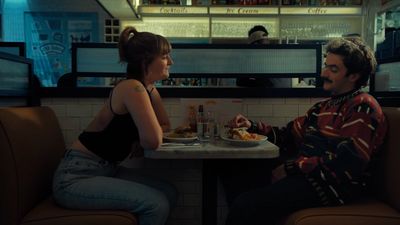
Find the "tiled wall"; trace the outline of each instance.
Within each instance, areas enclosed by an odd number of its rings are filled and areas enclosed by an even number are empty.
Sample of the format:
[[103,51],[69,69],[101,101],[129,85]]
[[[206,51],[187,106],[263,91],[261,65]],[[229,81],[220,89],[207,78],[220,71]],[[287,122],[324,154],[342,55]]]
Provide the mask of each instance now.
[[[173,98],[169,99],[163,99],[173,127],[180,125],[186,115],[185,106],[191,103],[196,104],[200,103],[209,104],[210,102],[224,105],[216,110],[222,110],[225,117],[241,113],[251,119],[264,121],[274,126],[283,126],[293,118],[304,114],[314,103],[321,99],[307,98],[296,98],[234,99],[182,99]],[[176,185],[180,194],[177,207],[172,212],[168,225],[201,225],[201,178],[202,160],[167,160],[131,159],[124,161],[125,166],[137,168],[143,168],[153,175],[161,177],[168,180]],[[88,124],[105,102],[105,99],[95,98],[48,98],[42,100],[42,105],[51,107],[56,113],[59,119],[65,138],[67,145],[71,143]],[[219,186],[218,213],[218,224],[222,225],[227,212],[223,190]]]

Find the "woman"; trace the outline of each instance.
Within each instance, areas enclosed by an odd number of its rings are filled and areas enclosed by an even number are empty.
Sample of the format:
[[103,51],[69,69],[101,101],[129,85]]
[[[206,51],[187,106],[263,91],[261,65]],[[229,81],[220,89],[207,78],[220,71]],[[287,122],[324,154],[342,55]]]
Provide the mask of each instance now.
[[120,62],[127,62],[127,70],[126,79],[120,82],[113,88],[107,101],[89,125],[67,151],[55,174],[53,184],[54,197],[58,204],[67,208],[82,209],[113,209],[126,210],[138,216],[140,225],[164,225],[168,217],[170,208],[174,205],[177,197],[176,189],[168,183],[152,178],[139,175],[133,170],[117,165],[123,160],[134,150],[135,146],[146,149],[156,149],[161,145],[163,131],[170,130],[170,123],[158,92],[154,85],[155,81],[166,79],[169,75],[169,68],[173,63],[170,56],[171,46],[164,37],[146,32],[138,32],[134,27],[126,27],[120,35],[119,50]]

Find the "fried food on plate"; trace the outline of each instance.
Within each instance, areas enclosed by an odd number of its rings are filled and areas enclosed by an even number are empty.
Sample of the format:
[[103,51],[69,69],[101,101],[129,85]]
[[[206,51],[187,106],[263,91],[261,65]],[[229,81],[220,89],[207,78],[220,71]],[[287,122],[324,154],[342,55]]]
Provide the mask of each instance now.
[[180,126],[176,128],[175,127],[174,131],[169,133],[168,136],[168,137],[173,138],[191,138],[196,136],[196,133],[192,131],[190,126]]
[[251,141],[261,140],[262,138],[263,137],[255,133],[249,133],[245,127],[240,127],[242,128],[232,128],[228,130],[228,137],[232,139],[238,140]]

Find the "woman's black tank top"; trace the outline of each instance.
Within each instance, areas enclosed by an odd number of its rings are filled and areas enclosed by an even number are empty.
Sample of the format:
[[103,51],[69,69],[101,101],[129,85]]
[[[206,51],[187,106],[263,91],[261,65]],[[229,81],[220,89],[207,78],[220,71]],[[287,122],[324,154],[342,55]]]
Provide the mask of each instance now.
[[111,90],[110,97],[110,108],[114,115],[112,119],[105,129],[101,131],[84,131],[79,135],[79,139],[82,144],[89,150],[99,156],[105,160],[112,162],[118,162],[123,160],[130,154],[133,143],[139,141],[139,134],[138,129],[131,116],[129,113],[123,114],[116,114],[113,110],[111,104],[112,94]]

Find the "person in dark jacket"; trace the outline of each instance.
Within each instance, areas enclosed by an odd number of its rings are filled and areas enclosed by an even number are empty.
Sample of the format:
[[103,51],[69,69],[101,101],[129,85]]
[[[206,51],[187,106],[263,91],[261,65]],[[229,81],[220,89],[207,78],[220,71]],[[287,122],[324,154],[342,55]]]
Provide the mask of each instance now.
[[[248,43],[253,45],[260,44],[267,44],[269,43],[268,36],[269,33],[265,27],[261,25],[257,25],[253,27],[248,31]],[[237,78],[236,82],[237,86],[252,87],[271,87],[274,85],[273,84],[269,78],[260,78],[245,77],[241,78]]]
[[[291,78],[268,78],[264,77],[260,78],[246,77],[241,78],[237,78],[236,83],[237,86],[250,87],[266,87],[287,88],[291,88]],[[271,43],[268,37],[269,33],[265,27],[261,25],[257,25],[253,27],[248,31],[248,44],[255,45],[266,45]]]

